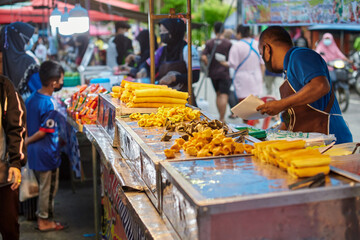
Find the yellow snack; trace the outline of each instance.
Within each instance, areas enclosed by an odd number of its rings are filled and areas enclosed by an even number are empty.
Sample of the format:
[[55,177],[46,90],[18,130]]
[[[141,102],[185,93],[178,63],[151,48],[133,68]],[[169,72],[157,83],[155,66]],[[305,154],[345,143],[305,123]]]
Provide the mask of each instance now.
[[290,174],[295,177],[311,177],[316,175],[320,173],[324,173],[326,176],[329,172],[331,167],[327,166],[321,166],[319,167],[300,168],[288,167],[287,169],[289,174]]
[[133,94],[137,97],[169,97],[182,99],[186,99],[188,98],[188,94],[187,92],[183,92],[177,91],[173,89],[143,89],[139,90],[135,90]]
[[188,100],[175,98],[167,97],[139,97],[135,96],[132,98],[132,102],[135,103],[171,103],[182,104],[186,104]]
[[291,161],[291,166],[296,168],[315,167],[321,166],[328,165],[330,164],[331,160],[330,156],[325,155],[321,155],[319,156],[315,156],[303,157],[303,159],[295,160]]
[[168,107],[184,107],[185,105],[186,104],[182,104],[160,103],[129,103],[131,102],[127,103],[127,107],[132,108],[151,108]]
[[169,149],[165,149],[164,152],[166,157],[169,158],[175,158],[175,152],[173,150]]
[[282,151],[292,149],[303,149],[305,147],[305,143],[307,143],[303,140],[296,140],[292,141],[288,141],[285,143],[279,143],[272,146],[274,148],[279,151]]
[[176,152],[180,152],[181,146],[180,148],[180,144],[179,146],[176,142],[174,145],[172,145],[170,149],[171,149]]
[[179,138],[175,140],[175,144],[176,143],[180,146],[182,146],[185,142],[185,140],[183,138]]
[[198,149],[197,151],[196,147],[192,146],[186,149],[186,153],[190,155],[191,156],[197,156]]
[[211,156],[211,152],[210,154],[209,149],[201,149],[199,152],[198,150],[197,157],[206,157]]
[[121,87],[119,86],[113,86],[112,88],[112,92],[119,93],[121,89]]

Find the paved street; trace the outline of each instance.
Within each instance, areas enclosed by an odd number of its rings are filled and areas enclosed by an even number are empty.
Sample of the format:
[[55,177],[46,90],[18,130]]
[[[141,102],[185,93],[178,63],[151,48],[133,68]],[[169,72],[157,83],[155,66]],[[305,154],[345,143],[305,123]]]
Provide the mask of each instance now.
[[[354,142],[360,142],[360,96],[353,92],[351,93],[350,104],[348,110],[343,114],[345,119],[347,122],[353,135]],[[200,107],[207,102],[208,106],[204,108],[212,115],[217,118],[219,117],[218,112],[216,106],[216,96],[210,79],[206,79],[197,97],[197,102],[201,101],[203,104],[200,103],[199,106]],[[228,117],[230,114],[230,109],[228,105],[227,107],[226,118],[226,122],[235,124],[243,122],[239,119],[229,119]],[[197,89],[200,82],[194,84],[195,88],[195,93],[197,93]],[[260,123],[257,127],[261,127]],[[202,101],[200,99],[206,100]],[[266,92],[265,90],[262,92]]]

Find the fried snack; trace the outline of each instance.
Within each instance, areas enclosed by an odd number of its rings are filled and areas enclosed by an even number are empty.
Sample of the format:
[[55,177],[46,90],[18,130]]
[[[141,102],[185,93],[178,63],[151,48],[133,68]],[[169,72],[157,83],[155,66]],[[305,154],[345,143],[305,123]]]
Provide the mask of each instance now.
[[175,158],[175,152],[171,149],[165,149],[164,151],[166,158]]
[[180,104],[185,105],[187,102],[187,100],[183,99],[167,97],[141,97],[135,96],[130,100],[134,103],[159,103],[176,104]]
[[134,91],[134,95],[138,97],[169,97],[182,99],[186,99],[188,98],[188,94],[187,92],[183,92],[177,91],[173,89],[139,89],[141,90],[136,90]]
[[330,156],[324,155],[316,156],[309,155],[311,156],[302,157],[299,159],[296,158],[291,161],[291,166],[295,168],[300,168],[317,167],[321,166],[328,165],[330,164],[331,160]]
[[311,177],[316,175],[320,173],[324,173],[325,175],[329,174],[330,169],[329,165],[325,166],[313,167],[300,168],[288,167],[287,169],[288,173],[294,177],[298,178],[305,177]]
[[136,103],[128,102],[126,105],[127,107],[132,108],[151,108],[168,107],[183,107],[185,106],[185,102],[184,104],[172,103],[164,103],[152,102]]

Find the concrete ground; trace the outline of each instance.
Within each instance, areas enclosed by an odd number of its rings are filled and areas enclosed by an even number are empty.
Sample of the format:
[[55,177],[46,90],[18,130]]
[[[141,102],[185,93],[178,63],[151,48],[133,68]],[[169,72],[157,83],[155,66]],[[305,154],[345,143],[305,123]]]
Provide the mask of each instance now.
[[34,228],[37,226],[36,221],[29,221],[23,216],[19,216],[20,230],[20,240],[70,240],[95,239],[93,215],[93,191],[91,181],[85,182],[80,184],[76,184],[75,193],[73,193],[70,182],[60,182],[59,190],[55,198],[55,220],[62,223],[66,223],[69,227],[66,229],[60,231],[44,232],[40,232]]

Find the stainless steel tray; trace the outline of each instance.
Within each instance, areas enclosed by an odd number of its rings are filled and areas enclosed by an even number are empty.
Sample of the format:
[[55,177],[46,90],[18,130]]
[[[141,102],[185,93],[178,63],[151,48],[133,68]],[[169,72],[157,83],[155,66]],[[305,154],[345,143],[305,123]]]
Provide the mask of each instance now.
[[[161,137],[166,131],[165,127],[149,127],[145,128],[137,126],[137,121],[133,121],[128,118],[117,118],[116,123],[118,140],[119,144],[118,148],[120,152],[132,167],[141,177],[147,186],[148,188],[147,194],[157,208],[160,209],[160,203],[158,202],[159,196],[158,166],[161,161],[187,160],[194,159],[197,157],[190,156],[181,151],[177,158],[173,159],[166,159],[164,152],[164,150],[169,148],[174,144],[174,140],[182,136],[177,133],[173,133],[173,138],[168,142],[162,142]],[[201,159],[207,159],[220,158],[221,156],[216,157],[207,157]],[[247,156],[247,154],[236,155],[239,156]]]
[[282,170],[271,165],[266,165],[251,157],[238,157],[236,158],[224,158],[208,160],[196,160],[168,162],[164,161],[160,163],[160,179],[161,183],[160,204],[161,211],[169,220],[182,239],[236,239],[240,236],[244,239],[343,239],[347,237],[354,239],[360,234],[359,229],[360,185],[333,173],[327,176],[325,186],[311,189],[289,190],[288,185],[297,181]]

